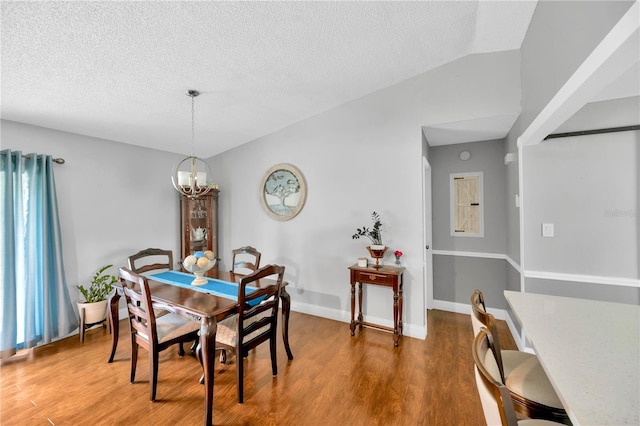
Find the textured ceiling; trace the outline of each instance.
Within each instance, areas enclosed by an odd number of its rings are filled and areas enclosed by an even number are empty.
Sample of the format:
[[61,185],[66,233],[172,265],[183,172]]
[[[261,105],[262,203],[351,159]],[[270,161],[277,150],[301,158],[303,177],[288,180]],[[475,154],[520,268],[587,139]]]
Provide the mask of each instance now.
[[202,95],[195,99],[196,154],[205,157],[214,155],[469,54],[519,49],[537,3],[526,1],[326,2],[14,2],[2,1],[1,58],[2,119],[10,120],[184,154],[191,152],[191,99],[184,94],[187,89],[198,89]]

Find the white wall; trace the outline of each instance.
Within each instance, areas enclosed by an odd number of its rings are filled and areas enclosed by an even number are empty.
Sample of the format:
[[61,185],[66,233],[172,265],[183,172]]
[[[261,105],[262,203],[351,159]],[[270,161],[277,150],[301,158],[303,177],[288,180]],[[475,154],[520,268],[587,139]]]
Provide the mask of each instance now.
[[[404,251],[403,262],[407,269],[405,276],[405,334],[424,338],[426,323],[423,275],[422,154],[422,125],[472,118],[479,105],[486,116],[507,113],[519,104],[519,52],[504,52],[499,54],[470,56],[289,127],[251,143],[212,158],[214,176],[220,185],[221,233],[221,255],[228,266],[231,249],[246,244],[255,245],[263,254],[263,260],[287,265],[287,279],[291,284],[293,309],[345,321],[350,316],[350,292],[348,266],[367,254],[364,241],[350,239],[357,227],[370,224],[370,213],[375,210],[381,214],[384,224],[383,237],[391,252],[397,249]],[[295,164],[305,176],[308,186],[308,201],[299,216],[288,222],[278,222],[267,217],[262,210],[258,196],[259,185],[264,174],[272,165],[283,162]],[[365,314],[388,325],[392,323],[392,298],[389,289],[366,286]],[[496,101],[496,91],[503,91],[508,100],[507,105]],[[392,262],[390,253],[385,261]]]
[[2,149],[20,150],[25,153],[36,152],[64,158],[66,163],[62,165],[53,164],[61,226],[65,272],[72,300],[78,300],[78,292],[75,285],[79,283],[87,284],[97,269],[106,264],[115,265],[109,272],[116,275],[118,266],[126,266],[126,256],[148,247],[159,247],[173,249],[175,254],[179,252],[179,212],[178,195],[171,185],[170,177],[172,168],[179,159],[176,155],[95,138],[2,120],[1,125]]

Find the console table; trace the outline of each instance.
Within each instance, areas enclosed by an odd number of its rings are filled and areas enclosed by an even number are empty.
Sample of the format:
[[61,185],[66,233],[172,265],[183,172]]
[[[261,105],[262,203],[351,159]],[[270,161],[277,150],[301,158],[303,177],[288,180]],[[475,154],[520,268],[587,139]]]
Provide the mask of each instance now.
[[[393,333],[394,346],[398,346],[399,342],[399,338],[402,334],[403,288],[403,278],[404,267],[386,266],[374,266],[360,267],[356,264],[349,267],[350,273],[351,295],[351,320],[350,327],[352,336],[355,335],[356,326],[375,328]],[[394,324],[393,328],[371,323],[365,322],[363,316],[362,310],[363,298],[362,288],[363,284],[370,284],[382,286],[391,287],[393,291],[393,310]],[[356,283],[358,283],[358,304],[359,310],[357,320],[355,320],[355,315]]]

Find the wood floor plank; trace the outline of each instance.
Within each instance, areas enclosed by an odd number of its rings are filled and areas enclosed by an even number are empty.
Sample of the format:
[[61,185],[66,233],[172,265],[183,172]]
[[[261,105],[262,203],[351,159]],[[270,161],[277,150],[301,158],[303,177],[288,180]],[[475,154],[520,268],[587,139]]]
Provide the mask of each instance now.
[[[348,324],[303,314],[292,312],[290,326],[290,340],[295,359],[289,362],[280,341],[278,345],[278,376],[272,378],[268,344],[252,351],[245,361],[245,404],[237,404],[235,358],[230,358],[226,365],[216,364],[214,396],[214,423],[220,425],[476,425],[485,423],[474,380],[471,354],[472,330],[469,315],[432,310],[428,312],[428,338],[424,340],[403,337],[398,347],[394,348],[391,334],[372,329],[359,330],[351,337]],[[204,400],[203,387],[198,382],[202,369],[194,356],[178,357],[176,346],[160,354],[157,402],[149,402],[148,361],[146,352],[141,349],[135,384],[129,384],[130,344],[128,323],[122,321],[120,343],[113,364],[106,363],[110,348],[110,335],[102,329],[88,330],[84,344],[75,336],[32,350],[21,359],[3,361],[0,370],[0,425],[198,425],[203,422]],[[505,322],[500,322],[500,339],[507,348],[516,348]]]

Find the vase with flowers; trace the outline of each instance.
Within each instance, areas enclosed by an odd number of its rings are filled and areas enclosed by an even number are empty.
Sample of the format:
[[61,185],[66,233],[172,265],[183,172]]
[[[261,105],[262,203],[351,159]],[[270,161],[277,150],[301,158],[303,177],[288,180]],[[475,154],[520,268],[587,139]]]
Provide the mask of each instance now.
[[394,252],[395,260],[395,264],[399,266],[401,262],[400,263],[400,259],[403,254],[403,252],[399,250],[397,250]]
[[374,211],[371,216],[373,223],[373,227],[369,228],[365,226],[361,228],[357,228],[356,233],[352,235],[352,239],[358,239],[361,237],[367,237],[372,243],[367,248],[372,258],[376,259],[376,266],[379,266],[379,260],[385,256],[386,246],[382,243],[381,230],[382,224],[380,216],[377,212]]

